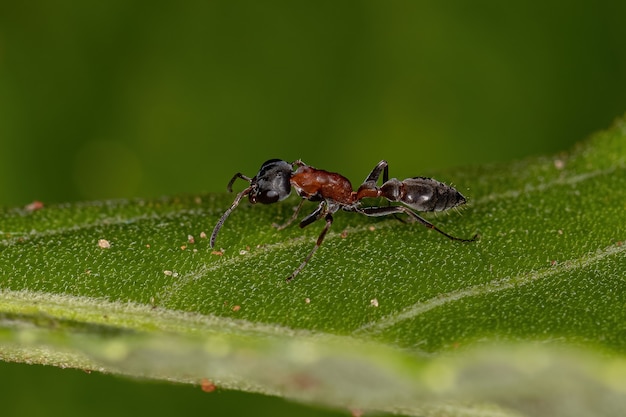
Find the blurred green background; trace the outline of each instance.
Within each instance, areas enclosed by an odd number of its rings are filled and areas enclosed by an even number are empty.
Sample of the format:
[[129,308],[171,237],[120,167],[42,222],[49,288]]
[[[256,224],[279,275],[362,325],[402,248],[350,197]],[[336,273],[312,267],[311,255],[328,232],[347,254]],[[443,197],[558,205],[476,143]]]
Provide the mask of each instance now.
[[[498,162],[566,149],[596,130],[605,128],[626,111],[626,1],[539,2],[519,1],[258,1],[34,1],[0,3],[0,205],[24,205],[38,199],[47,203],[107,198],[154,197],[170,194],[223,191],[233,173],[240,171],[252,176],[264,160],[275,157],[290,160],[301,158],[316,167],[340,171],[358,183],[381,158],[389,160],[393,177],[424,175],[447,167]],[[238,410],[247,403],[249,412],[273,411],[269,415],[301,415],[303,409],[276,399],[233,393],[205,395],[198,388],[141,383],[80,372],[0,363],[1,415],[34,415],[35,398],[41,398],[41,414],[116,414],[130,403],[144,414],[167,415],[214,410]],[[111,398],[94,409],[92,393]],[[81,395],[62,396],[81,387],[91,387]]]
[[238,170],[253,176],[262,162],[269,158],[302,159],[315,166],[342,172],[358,183],[381,158],[390,161],[392,175],[404,178],[452,166],[505,161],[534,154],[558,151],[608,125],[626,110],[626,3],[617,1],[540,2],[456,1],[191,1],[181,2],[112,0],[102,1],[36,1],[0,3],[0,205],[21,205],[36,200],[51,202],[127,197],[151,197],[184,192],[223,191],[228,180]]

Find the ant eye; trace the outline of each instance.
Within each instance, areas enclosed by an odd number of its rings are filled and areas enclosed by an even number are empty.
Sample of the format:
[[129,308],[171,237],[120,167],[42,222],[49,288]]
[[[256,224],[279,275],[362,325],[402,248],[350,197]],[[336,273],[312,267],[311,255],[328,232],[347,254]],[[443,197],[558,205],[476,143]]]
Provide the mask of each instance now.
[[264,191],[260,193],[256,196],[256,201],[263,204],[270,204],[279,201],[280,194],[272,190],[267,190],[269,191]]

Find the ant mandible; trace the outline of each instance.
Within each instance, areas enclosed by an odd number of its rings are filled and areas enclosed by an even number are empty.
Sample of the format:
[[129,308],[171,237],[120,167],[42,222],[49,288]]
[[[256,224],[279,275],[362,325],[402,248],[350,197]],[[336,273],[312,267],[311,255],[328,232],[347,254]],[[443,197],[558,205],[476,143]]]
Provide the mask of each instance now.
[[[217,222],[210,239],[210,246],[214,247],[217,235],[227,218],[238,205],[243,197],[248,196],[250,203],[269,204],[284,200],[290,195],[292,185],[302,199],[291,218],[284,225],[276,226],[279,230],[288,226],[296,219],[304,201],[320,201],[318,207],[298,224],[303,228],[320,219],[324,218],[326,222],[314,246],[302,262],[286,280],[290,281],[299,274],[320,246],[333,222],[333,214],[340,210],[358,213],[373,217],[404,214],[452,240],[465,242],[476,241],[478,234],[468,239],[455,237],[443,231],[417,214],[414,210],[422,212],[443,211],[466,203],[465,197],[455,189],[432,178],[418,177],[408,178],[402,181],[388,178],[388,163],[384,160],[380,161],[357,190],[353,192],[353,187],[349,180],[340,174],[314,168],[299,160],[292,163],[277,159],[270,159],[263,164],[255,177],[251,178],[237,172],[228,183],[227,190],[232,193],[232,184],[239,178],[248,182],[249,186],[238,194],[232,204]],[[389,201],[401,203],[403,205],[373,206],[362,206],[362,199],[383,197]],[[377,181],[382,173],[382,185],[377,187]]]

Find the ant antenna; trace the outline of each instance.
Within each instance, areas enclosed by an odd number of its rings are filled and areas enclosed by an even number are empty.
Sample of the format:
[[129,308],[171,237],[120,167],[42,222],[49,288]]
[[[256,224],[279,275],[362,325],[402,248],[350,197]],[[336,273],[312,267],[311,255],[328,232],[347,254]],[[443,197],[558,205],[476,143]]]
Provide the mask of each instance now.
[[[215,226],[210,239],[210,247],[213,248],[218,234],[224,223],[229,216],[232,212],[239,204],[242,198],[247,195],[253,190],[253,186],[251,185],[245,189],[238,194],[232,204],[224,213],[220,219]],[[252,179],[240,173],[236,173],[229,182],[227,186],[227,190],[232,193],[232,186],[236,179],[240,178],[252,184]]]

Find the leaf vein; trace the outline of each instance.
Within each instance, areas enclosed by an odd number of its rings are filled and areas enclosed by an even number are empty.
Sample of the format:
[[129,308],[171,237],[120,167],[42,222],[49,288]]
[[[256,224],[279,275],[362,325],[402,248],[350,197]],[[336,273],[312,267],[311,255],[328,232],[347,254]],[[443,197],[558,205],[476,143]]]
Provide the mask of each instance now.
[[425,301],[416,303],[398,312],[361,326],[354,331],[354,335],[369,334],[377,334],[406,320],[412,319],[436,308],[446,306],[463,299],[506,290],[531,283],[535,281],[552,277],[561,273],[584,268],[611,256],[618,256],[626,253],[626,245],[612,245],[576,259],[567,260],[560,264],[541,271],[535,271],[512,277],[499,278],[485,283],[442,294]]

